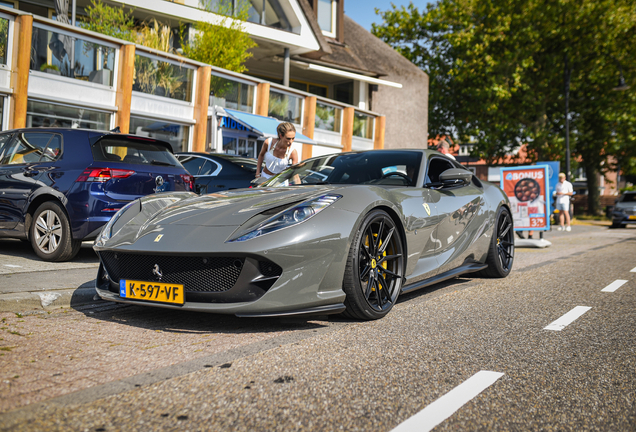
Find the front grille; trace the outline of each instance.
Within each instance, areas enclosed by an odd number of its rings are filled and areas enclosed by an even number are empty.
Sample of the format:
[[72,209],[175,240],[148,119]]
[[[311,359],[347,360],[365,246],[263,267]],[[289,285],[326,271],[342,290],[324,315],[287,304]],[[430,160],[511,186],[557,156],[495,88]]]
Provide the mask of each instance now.
[[113,281],[117,282],[121,279],[148,281],[158,281],[157,275],[153,274],[153,270],[157,264],[162,274],[161,282],[183,284],[186,292],[223,292],[229,290],[233,287],[241,272],[245,258],[222,257],[180,256],[154,255],[149,255],[105,251],[98,253],[109,276]]

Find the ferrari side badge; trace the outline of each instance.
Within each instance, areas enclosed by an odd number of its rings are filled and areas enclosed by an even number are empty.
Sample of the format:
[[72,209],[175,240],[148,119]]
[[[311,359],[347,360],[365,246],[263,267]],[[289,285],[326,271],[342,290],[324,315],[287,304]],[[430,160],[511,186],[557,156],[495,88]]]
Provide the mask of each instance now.
[[429,205],[427,203],[423,203],[423,206],[429,216],[431,215],[429,214],[431,214]]
[[159,234],[155,239],[154,242],[159,242],[163,236],[163,234]]

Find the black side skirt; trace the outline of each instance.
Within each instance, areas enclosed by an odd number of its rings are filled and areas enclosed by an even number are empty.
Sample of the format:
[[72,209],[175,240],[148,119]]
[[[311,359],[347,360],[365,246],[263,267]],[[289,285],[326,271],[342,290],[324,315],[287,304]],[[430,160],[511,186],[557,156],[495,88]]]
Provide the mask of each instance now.
[[407,285],[402,288],[402,293],[406,293],[432,285],[461,275],[461,274],[476,272],[484,269],[488,267],[488,264],[478,263],[467,263],[461,266],[430,278]]

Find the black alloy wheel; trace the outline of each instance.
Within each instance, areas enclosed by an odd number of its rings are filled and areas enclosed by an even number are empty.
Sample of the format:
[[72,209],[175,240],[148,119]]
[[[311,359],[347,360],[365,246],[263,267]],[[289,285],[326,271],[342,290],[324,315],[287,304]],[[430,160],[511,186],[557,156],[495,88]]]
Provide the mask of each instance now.
[[514,259],[514,229],[511,215],[508,209],[501,206],[497,213],[496,221],[486,262],[489,266],[478,274],[486,277],[499,278],[507,277],[512,268]]
[[344,314],[349,317],[357,319],[368,320],[383,318],[394,306],[401,290],[404,271],[404,251],[400,233],[393,220],[384,210],[374,210],[366,216],[356,234],[348,257],[343,286],[346,295],[345,304],[347,308]]

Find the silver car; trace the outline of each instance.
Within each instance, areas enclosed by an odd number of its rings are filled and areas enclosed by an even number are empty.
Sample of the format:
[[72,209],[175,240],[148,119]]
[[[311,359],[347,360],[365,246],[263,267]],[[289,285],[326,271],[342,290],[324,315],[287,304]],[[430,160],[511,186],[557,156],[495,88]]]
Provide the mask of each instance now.
[[291,167],[256,188],[232,190],[201,196],[191,193],[165,193],[140,199],[122,209],[103,230],[94,247],[100,259],[96,291],[102,299],[131,304],[251,316],[342,313],[351,318],[368,320],[382,318],[393,308],[400,294],[467,273],[490,277],[506,277],[512,269],[514,250],[512,218],[508,199],[497,186],[479,181],[470,171],[438,152],[426,150],[376,150],[335,154],[309,159]]
[[626,191],[616,201],[612,213],[612,223],[611,228],[618,228],[630,224],[636,224],[636,191]]

